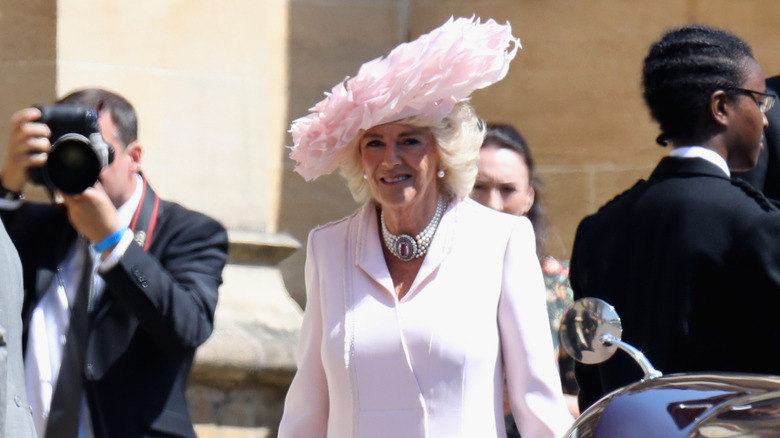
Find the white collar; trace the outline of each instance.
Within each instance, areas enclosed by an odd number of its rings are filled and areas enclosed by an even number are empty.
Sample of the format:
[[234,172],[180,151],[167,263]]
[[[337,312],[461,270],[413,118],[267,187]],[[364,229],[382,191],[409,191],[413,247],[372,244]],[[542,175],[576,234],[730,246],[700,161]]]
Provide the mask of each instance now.
[[711,149],[700,146],[687,146],[674,148],[670,151],[670,156],[688,158],[701,158],[706,160],[720,168],[728,177],[731,177],[730,170],[725,159],[718,153]]
[[143,190],[143,178],[136,173],[137,181],[136,187],[131,197],[122,205],[117,210],[117,215],[121,226],[129,226],[135,212],[140,202]]

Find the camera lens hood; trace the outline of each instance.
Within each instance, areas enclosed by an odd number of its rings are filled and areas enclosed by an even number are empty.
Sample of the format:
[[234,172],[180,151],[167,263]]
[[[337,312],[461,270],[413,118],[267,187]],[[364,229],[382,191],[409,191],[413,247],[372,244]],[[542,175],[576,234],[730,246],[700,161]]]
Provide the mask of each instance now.
[[101,170],[104,164],[94,149],[90,140],[78,133],[69,133],[63,135],[55,141],[43,170],[43,174],[47,184],[57,188],[63,192],[69,194],[81,193],[97,181]]

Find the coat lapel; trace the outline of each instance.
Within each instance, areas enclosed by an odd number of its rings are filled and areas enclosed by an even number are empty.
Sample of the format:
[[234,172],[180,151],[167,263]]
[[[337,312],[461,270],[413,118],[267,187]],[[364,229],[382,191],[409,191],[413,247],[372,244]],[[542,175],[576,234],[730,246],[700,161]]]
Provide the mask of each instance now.
[[[381,241],[379,237],[377,212],[374,204],[369,202],[363,208],[359,216],[357,233],[358,239],[355,250],[356,258],[355,263],[368,275],[384,288],[388,294],[394,296],[394,285],[385,260]],[[423,284],[427,283],[428,278],[436,273],[444,258],[452,248],[458,201],[451,201],[440,222],[428,251],[409,291],[402,300],[407,300],[414,296]]]
[[34,269],[34,278],[30,285],[25,284],[25,302],[22,315],[24,327],[28,327],[33,311],[53,281],[58,267],[63,261],[67,253],[77,236],[76,231],[69,225],[66,215],[56,212],[51,218],[47,233],[41,237],[43,242],[54,242],[47,245],[39,245],[43,250],[35,254]]
[[404,299],[410,298],[416,294],[423,286],[429,282],[429,278],[435,275],[447,255],[451,250],[454,234],[454,229],[456,221],[458,201],[453,200],[449,204],[437,228],[430,246],[417,275],[407,295]]
[[651,178],[677,177],[685,174],[692,175],[706,175],[729,180],[728,176],[726,176],[720,168],[708,161],[702,158],[665,157],[659,163],[653,172]]
[[357,238],[355,249],[355,262],[366,274],[385,289],[387,293],[393,296],[395,295],[393,282],[386,264],[381,243],[379,238],[378,223],[378,219],[375,206],[373,202],[368,202],[363,207],[358,217],[357,225],[358,229],[356,234]]

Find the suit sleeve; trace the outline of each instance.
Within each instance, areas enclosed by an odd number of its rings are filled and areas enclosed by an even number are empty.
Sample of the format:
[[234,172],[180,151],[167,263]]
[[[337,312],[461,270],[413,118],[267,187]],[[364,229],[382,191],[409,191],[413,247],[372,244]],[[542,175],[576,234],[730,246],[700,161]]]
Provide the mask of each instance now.
[[[105,294],[111,294],[127,311],[138,319],[141,328],[151,335],[164,351],[173,353],[191,351],[203,343],[212,332],[219,287],[222,281],[221,274],[227,259],[228,238],[224,227],[216,221],[201,214],[184,210],[177,206],[172,208],[179,209],[168,221],[171,225],[165,229],[159,228],[151,252],[144,251],[135,241],[131,244],[116,266],[101,274],[106,283]],[[155,246],[162,248],[156,251]]]
[[545,288],[540,264],[536,255],[534,237],[530,222],[523,220],[520,227],[515,230],[509,240],[504,260],[504,275],[498,313],[502,352],[511,407],[522,436],[535,437],[559,437],[563,435],[573,420],[568,411],[564,400],[550,332],[546,307]]
[[729,310],[738,314],[751,316],[740,320],[749,322],[741,327],[749,332],[748,336],[728,324],[724,324],[725,330],[723,336],[733,336],[725,345],[731,345],[731,353],[727,359],[733,362],[731,366],[735,368],[750,366],[754,372],[777,374],[780,370],[775,361],[765,361],[765,351],[777,351],[780,347],[780,332],[777,328],[777,310],[780,306],[780,212],[776,211],[762,215],[745,227],[745,235],[737,239],[741,244],[730,261],[733,271],[741,274],[742,281],[734,287],[734,294],[730,298]]
[[317,256],[314,241],[316,235],[314,231],[309,236],[307,246],[307,256],[305,264],[305,280],[307,300],[302,323],[298,348],[298,368],[286,396],[283,415],[278,432],[278,438],[313,438],[326,436],[329,410],[328,385],[322,361],[321,347],[323,322],[320,284],[316,260]]
[[[601,385],[599,369],[598,365],[586,365],[575,361],[575,376],[579,387],[578,400],[578,405],[581,413],[604,395]],[[584,274],[580,268],[581,253],[580,246],[582,242],[582,236],[588,234],[582,231],[584,226],[584,222],[579,225],[575,238],[570,265],[570,279],[575,301],[580,298],[587,296],[584,292],[583,278]]]

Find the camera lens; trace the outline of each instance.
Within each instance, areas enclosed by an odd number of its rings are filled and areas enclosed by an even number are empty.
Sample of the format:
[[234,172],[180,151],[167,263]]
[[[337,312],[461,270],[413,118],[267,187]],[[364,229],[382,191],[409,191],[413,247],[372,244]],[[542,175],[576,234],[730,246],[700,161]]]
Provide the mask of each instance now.
[[103,167],[107,166],[113,161],[113,148],[102,139],[97,122],[98,114],[96,110],[86,107],[63,105],[40,106],[42,116],[39,121],[48,125],[51,131],[50,139],[52,146],[46,164],[41,168],[30,168],[30,180],[37,184],[44,184],[51,189],[55,189],[70,194],[78,194],[95,184]]
[[81,193],[96,182],[100,173],[102,166],[88,139],[78,134],[65,134],[53,146],[44,169],[44,174],[51,184],[66,193],[71,194]]

